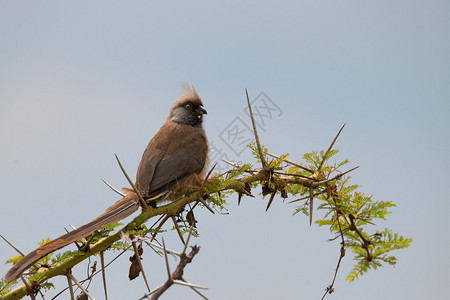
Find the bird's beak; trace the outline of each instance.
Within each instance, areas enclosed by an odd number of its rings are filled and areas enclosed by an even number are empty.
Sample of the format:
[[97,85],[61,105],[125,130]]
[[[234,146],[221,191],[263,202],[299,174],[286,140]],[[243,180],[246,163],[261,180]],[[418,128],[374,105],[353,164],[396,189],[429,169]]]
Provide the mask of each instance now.
[[207,112],[204,108],[200,107],[198,107],[197,111],[200,115],[207,114]]

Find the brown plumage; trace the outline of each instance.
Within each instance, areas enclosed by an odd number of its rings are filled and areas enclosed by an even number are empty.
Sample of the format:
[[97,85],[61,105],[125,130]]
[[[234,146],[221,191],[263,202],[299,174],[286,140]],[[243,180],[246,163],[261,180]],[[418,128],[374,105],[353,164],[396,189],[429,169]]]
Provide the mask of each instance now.
[[[153,204],[164,201],[172,201],[200,187],[205,175],[207,163],[208,144],[205,132],[202,126],[203,114],[206,114],[200,98],[192,87],[188,87],[181,98],[176,101],[170,110],[166,121],[150,142],[144,152],[137,171],[136,182],[136,187],[146,201]],[[139,207],[139,202],[136,193],[129,189],[125,189],[127,193],[125,197],[121,199],[108,208],[104,213],[92,221],[36,249],[17,262],[5,275],[5,279],[9,282],[16,279],[37,261],[48,254],[89,235],[104,225],[114,223],[134,213]]]
[[173,200],[183,195],[190,192],[201,185],[205,173],[208,148],[207,138],[202,126],[202,115],[206,113],[202,106],[201,100],[193,88],[188,88],[182,98],[175,102],[169,112],[167,120],[160,130],[149,143],[142,157],[137,173],[136,187],[145,199]]

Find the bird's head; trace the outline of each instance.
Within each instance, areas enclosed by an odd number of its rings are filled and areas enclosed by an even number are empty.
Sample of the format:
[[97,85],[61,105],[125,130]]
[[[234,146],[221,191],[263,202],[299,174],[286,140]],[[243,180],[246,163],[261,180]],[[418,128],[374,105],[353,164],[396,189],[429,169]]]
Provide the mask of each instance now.
[[168,116],[168,120],[171,120],[175,122],[189,125],[194,126],[200,126],[202,123],[203,115],[207,113],[203,106],[202,102],[200,98],[193,87],[185,88],[185,91],[181,98],[176,101],[170,110]]

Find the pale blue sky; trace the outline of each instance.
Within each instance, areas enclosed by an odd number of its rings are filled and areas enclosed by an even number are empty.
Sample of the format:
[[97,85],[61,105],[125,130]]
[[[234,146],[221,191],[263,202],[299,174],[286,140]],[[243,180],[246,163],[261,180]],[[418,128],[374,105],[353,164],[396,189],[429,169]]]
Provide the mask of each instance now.
[[[237,116],[248,123],[244,112],[246,87],[252,99],[262,91],[281,109],[282,115],[268,122],[261,133],[262,143],[275,153],[291,153],[291,159],[299,161],[302,153],[326,148],[342,124],[347,125],[336,145],[341,151],[337,159],[349,158],[352,166],[360,166],[351,179],[376,200],[393,200],[397,205],[387,222],[380,222],[377,228],[388,227],[415,240],[409,249],[397,251],[398,265],[373,271],[351,284],[344,281],[353,264],[350,253],[345,257],[331,299],[441,299],[445,297],[450,279],[448,197],[450,89],[450,2],[444,1],[257,1],[230,1],[223,3],[208,1],[0,1],[0,181],[2,185],[0,231],[25,253],[34,249],[41,237],[57,237],[69,223],[78,226],[98,215],[117,198],[98,179],[103,177],[118,187],[127,185],[115,162],[113,154],[118,154],[129,173],[134,174],[145,146],[164,121],[169,108],[181,93],[183,83],[193,83],[208,109],[205,125],[210,140],[235,160],[249,160],[248,152],[237,157],[218,136]],[[325,287],[330,283],[338,256],[339,244],[325,242],[329,237],[326,229],[308,225],[307,217],[291,215],[294,206],[281,203],[279,198],[265,214],[266,199],[245,199],[240,207],[230,198],[229,215],[211,215],[206,211],[197,212],[201,237],[194,241],[202,247],[193,264],[186,268],[185,279],[211,288],[205,294],[212,299],[320,299]],[[143,280],[127,281],[128,258],[124,257],[107,272],[111,299],[137,299],[146,292]],[[147,249],[143,261],[153,288],[165,280],[163,261]],[[189,290],[175,286],[164,298],[199,299]],[[0,242],[0,261],[16,254],[6,244]],[[167,234],[166,242],[170,248],[180,248],[177,236],[172,232]],[[97,300],[103,298],[99,277],[91,289]],[[63,279],[54,281],[58,289],[67,283]],[[83,267],[75,270],[80,278],[86,273]],[[0,275],[9,267],[0,263]]]

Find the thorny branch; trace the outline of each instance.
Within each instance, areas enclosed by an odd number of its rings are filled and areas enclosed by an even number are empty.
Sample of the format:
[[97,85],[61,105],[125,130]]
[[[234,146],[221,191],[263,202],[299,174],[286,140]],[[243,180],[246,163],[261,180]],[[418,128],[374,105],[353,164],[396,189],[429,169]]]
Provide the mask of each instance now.
[[355,218],[353,214],[349,214],[349,217],[348,215],[351,225],[350,223],[349,229],[355,231],[361,239],[363,242],[362,247],[366,250],[367,254],[367,260],[370,261],[372,260],[372,256],[369,250],[369,246],[371,243],[360,231],[356,225],[355,222]]
[[[256,170],[244,170],[245,176],[228,179],[225,185],[212,186],[206,186],[206,178],[198,192],[194,192],[166,205],[155,208],[148,206],[134,186],[122,166],[117,156],[118,163],[128,181],[138,195],[142,208],[142,212],[123,228],[94,243],[85,245],[85,253],[74,255],[50,267],[46,266],[35,266],[36,272],[40,276],[33,280],[25,280],[24,284],[2,296],[2,300],[19,299],[27,295],[33,295],[30,286],[35,286],[34,290],[39,290],[40,285],[53,277],[60,275],[70,276],[68,270],[93,255],[106,251],[126,233],[132,231],[137,230],[149,219],[156,216],[160,216],[158,229],[169,219],[177,216],[187,204],[200,202],[208,209],[214,213],[205,200],[212,195],[231,190],[237,191],[239,203],[243,194],[253,197],[250,188],[257,183],[267,186],[270,196],[266,210],[270,207],[276,193],[286,194],[284,188],[290,186],[301,186],[309,191],[309,195],[290,202],[308,199],[310,208],[310,224],[312,220],[313,199],[324,194],[327,188],[333,187],[334,183],[348,173],[359,167],[356,167],[332,177],[326,178],[331,172],[325,177],[325,163],[332,148],[344,126],[339,131],[323,156],[319,165],[314,169],[266,152],[266,154],[309,173],[305,175],[295,173],[281,172],[277,169],[272,168],[266,159],[260,143],[247,90],[246,95],[256,143],[258,157],[261,161],[262,167]],[[341,261],[345,255],[345,244],[343,232],[347,230],[355,231],[362,241],[362,247],[366,249],[368,255],[367,260],[373,260],[369,248],[371,241],[365,237],[355,224],[355,217],[352,213],[348,215],[349,220],[343,215],[338,206],[335,194],[327,192],[329,196],[333,197],[336,219],[342,240],[340,254],[332,283],[328,286],[322,299],[329,293],[333,293],[335,281]],[[200,249],[196,246],[192,247],[192,251],[186,256],[185,252],[188,241],[186,241],[179,265],[172,274],[168,271],[168,279],[163,286],[154,290],[151,295],[152,299],[156,299],[174,283],[181,284],[189,286],[206,299],[196,288],[202,287],[185,283],[182,276],[185,265],[189,264]],[[342,230],[339,218],[340,214],[349,226]],[[105,266],[102,259],[102,271],[104,276],[104,270],[111,262]],[[103,275],[104,288],[106,297],[106,279]],[[240,169],[239,165],[228,162],[236,169]],[[123,194],[104,181],[110,187],[117,193]],[[167,250],[163,247],[167,262]],[[154,239],[157,232],[155,232],[150,241]],[[97,271],[92,277],[101,271]],[[181,239],[182,235],[178,228]],[[119,256],[127,250],[124,250]]]
[[[175,283],[186,282],[183,278],[184,269],[188,263],[191,263],[194,257],[199,251],[201,247],[195,246],[191,246],[192,249],[190,253],[186,255],[183,251],[180,256],[180,261],[175,270],[172,274],[169,273],[169,277],[167,281],[153,292],[146,297],[148,299],[154,300],[158,299],[161,295]],[[168,269],[167,258],[167,253],[165,250],[166,265]],[[151,295],[151,298],[148,297]],[[200,287],[196,286],[198,288]],[[189,285],[192,286],[194,285]],[[169,268],[168,271],[169,272]]]
[[327,188],[328,196],[332,198],[335,206],[334,206],[336,214],[336,219],[339,229],[341,239],[341,243],[340,254],[332,282],[325,290],[325,292],[321,300],[325,298],[327,294],[330,294],[334,292],[334,285],[340,265],[342,259],[344,258],[345,254],[345,241],[340,222],[340,214],[337,203],[335,191],[336,191],[336,186],[333,184],[327,184]]

